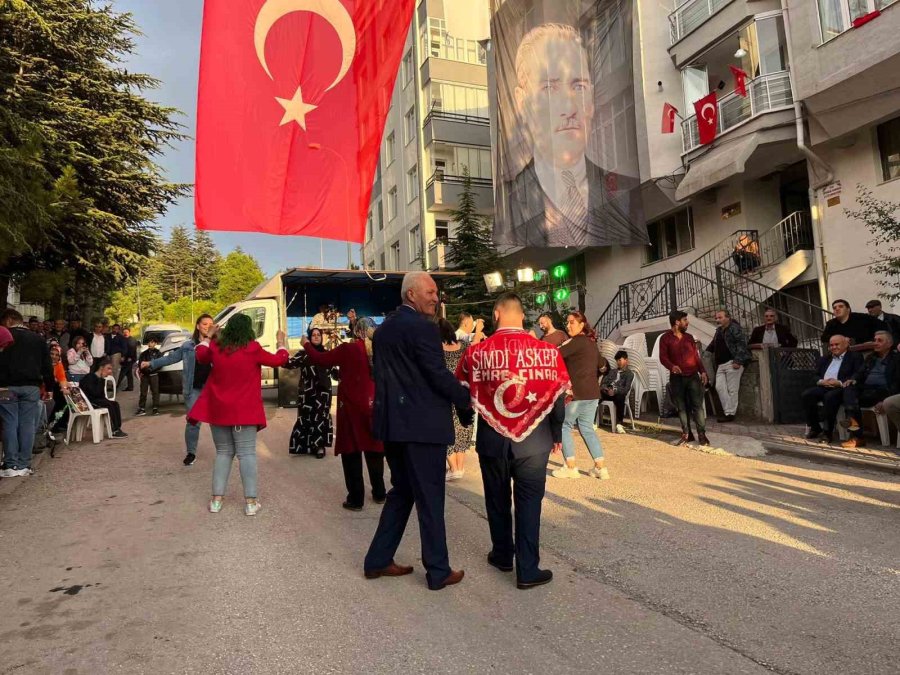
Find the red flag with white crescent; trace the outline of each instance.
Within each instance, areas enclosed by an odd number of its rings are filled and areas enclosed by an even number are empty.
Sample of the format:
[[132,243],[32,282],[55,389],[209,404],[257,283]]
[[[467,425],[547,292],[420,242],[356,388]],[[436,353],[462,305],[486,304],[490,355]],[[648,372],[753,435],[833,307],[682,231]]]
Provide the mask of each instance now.
[[362,242],[381,139],[397,72],[416,0],[206,0],[204,9],[197,128],[195,214],[197,228],[209,230],[250,231]]
[[696,113],[700,144],[704,145],[712,143],[716,137],[717,129],[718,116],[717,93],[714,91],[703,98],[693,103]]
[[666,102],[663,109],[662,118],[662,128],[661,130],[663,134],[669,134],[674,133],[675,127],[675,119],[679,111],[674,106],[667,102]]
[[546,342],[541,341],[520,329],[498,329],[493,336],[476,345],[467,348],[457,368],[456,377],[471,389],[473,407],[492,428],[502,435],[516,442],[521,442],[535,429],[552,409],[558,397],[566,391],[570,383],[569,375],[558,348]]
[[734,91],[741,97],[747,97],[748,94],[746,84],[747,73],[740,68],[733,66],[729,66],[734,78],[735,83],[735,87]]

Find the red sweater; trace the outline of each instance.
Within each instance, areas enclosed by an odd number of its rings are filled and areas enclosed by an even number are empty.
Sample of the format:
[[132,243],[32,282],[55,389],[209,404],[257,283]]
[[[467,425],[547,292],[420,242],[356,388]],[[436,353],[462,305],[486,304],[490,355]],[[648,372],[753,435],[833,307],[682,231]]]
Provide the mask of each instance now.
[[682,376],[692,376],[698,373],[705,373],[705,369],[697,349],[694,337],[685,332],[680,339],[676,338],[674,331],[670,330],[664,334],[660,340],[660,348],[659,355],[661,364],[671,372],[675,366],[680,367]]
[[263,406],[261,390],[261,366],[283,367],[289,359],[289,352],[283,348],[274,354],[267,352],[257,341],[252,341],[242,348],[234,351],[223,351],[215,341],[210,343],[203,341],[196,348],[196,362],[202,364],[212,364],[211,373],[200,395],[187,415],[191,423],[203,422],[219,426],[256,426],[261,430],[267,424]]

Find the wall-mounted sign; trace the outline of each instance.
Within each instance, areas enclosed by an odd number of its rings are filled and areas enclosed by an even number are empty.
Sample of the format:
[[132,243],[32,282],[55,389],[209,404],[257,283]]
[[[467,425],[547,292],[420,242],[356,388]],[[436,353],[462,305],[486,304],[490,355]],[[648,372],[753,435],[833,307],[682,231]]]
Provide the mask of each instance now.
[[834,181],[828,185],[823,188],[823,196],[829,200],[834,197],[839,197],[842,190],[841,181]]

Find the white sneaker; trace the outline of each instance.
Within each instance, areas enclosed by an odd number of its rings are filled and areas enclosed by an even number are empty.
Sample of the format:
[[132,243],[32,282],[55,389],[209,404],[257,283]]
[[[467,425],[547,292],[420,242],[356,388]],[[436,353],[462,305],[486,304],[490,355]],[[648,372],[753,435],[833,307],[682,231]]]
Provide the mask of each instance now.
[[619,434],[624,434],[626,433],[625,429],[622,424],[617,424],[616,427],[616,433]]
[[31,467],[27,467],[19,470],[15,474],[20,477],[24,477],[34,475],[35,471]]
[[0,477],[5,478],[18,477],[19,475],[18,470],[8,468],[0,470]]
[[610,475],[607,468],[598,468],[595,466],[589,473],[590,476],[600,480],[610,480]]
[[222,511],[223,505],[223,500],[210,500],[209,505],[209,511],[214,514]]
[[257,501],[253,503],[245,503],[244,511],[246,516],[255,516],[261,509],[261,502]]
[[565,466],[561,468],[553,471],[551,475],[556,478],[569,478],[576,479],[581,477],[581,474],[577,468],[572,468]]

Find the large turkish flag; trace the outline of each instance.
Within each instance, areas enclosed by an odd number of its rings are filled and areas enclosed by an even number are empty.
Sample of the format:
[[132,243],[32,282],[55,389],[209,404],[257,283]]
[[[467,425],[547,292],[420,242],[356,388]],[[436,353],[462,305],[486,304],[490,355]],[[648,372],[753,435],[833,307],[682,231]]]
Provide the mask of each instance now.
[[209,230],[250,231],[362,242],[380,144],[391,96],[414,7],[414,0],[205,0],[201,53],[196,160],[195,215],[197,228]]
[[698,127],[700,144],[704,145],[712,143],[715,139],[718,126],[718,109],[717,94],[714,90],[713,92],[693,103],[695,110]]

